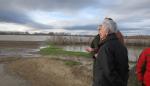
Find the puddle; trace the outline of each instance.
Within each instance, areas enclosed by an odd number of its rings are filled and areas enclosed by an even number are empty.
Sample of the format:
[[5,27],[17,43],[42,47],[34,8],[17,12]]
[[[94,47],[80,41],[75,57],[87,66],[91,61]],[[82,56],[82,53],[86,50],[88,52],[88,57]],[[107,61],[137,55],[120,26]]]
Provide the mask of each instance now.
[[6,43],[0,42],[0,57],[40,57],[41,56],[38,52],[41,50],[39,49],[46,47],[46,45],[42,43],[38,43],[37,41],[37,43],[27,42],[26,43],[18,42],[14,43],[16,42],[4,42]]
[[37,52],[40,51],[40,49],[36,49],[22,48],[2,48],[4,49],[0,49],[0,57],[37,57],[42,56]]

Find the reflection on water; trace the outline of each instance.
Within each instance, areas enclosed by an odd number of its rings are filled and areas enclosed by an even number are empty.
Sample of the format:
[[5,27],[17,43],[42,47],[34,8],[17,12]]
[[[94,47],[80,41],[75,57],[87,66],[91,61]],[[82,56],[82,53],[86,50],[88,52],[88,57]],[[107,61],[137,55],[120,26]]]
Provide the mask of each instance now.
[[37,57],[40,55],[36,52],[39,51],[39,49],[35,49],[23,48],[2,48],[4,49],[0,49],[0,56],[3,57]]
[[[40,49],[45,47],[47,46],[43,43],[34,43],[30,42],[29,44],[29,42],[25,43],[26,42],[21,43],[13,42],[0,42],[0,57],[17,57],[15,56],[24,57],[38,57],[41,55],[37,52],[41,50]],[[131,46],[127,47],[128,49],[128,56],[130,61],[137,61],[138,58],[140,53],[141,53],[141,51],[146,47],[136,47]],[[86,48],[90,46],[87,45],[65,45],[61,46],[58,46],[68,51],[75,51],[86,52],[85,49]]]
[[[138,47],[132,46],[128,46],[127,49],[128,49],[128,53],[129,61],[137,61],[138,58],[141,52],[145,47]],[[85,49],[86,48],[90,46],[87,45],[66,45],[62,46],[59,46],[68,51],[77,51],[86,52]]]
[[140,54],[145,47],[140,47],[131,46],[127,47],[128,49],[128,56],[130,61],[137,61]]
[[60,47],[64,49],[64,50],[71,51],[76,51],[79,52],[77,51],[82,52],[86,52],[85,49],[86,48],[90,46],[86,45],[64,45],[62,46],[58,46]]
[[45,45],[43,43],[39,43],[27,42],[29,43],[21,42],[0,42],[0,57],[37,57],[42,56],[37,52],[41,50],[39,49]]

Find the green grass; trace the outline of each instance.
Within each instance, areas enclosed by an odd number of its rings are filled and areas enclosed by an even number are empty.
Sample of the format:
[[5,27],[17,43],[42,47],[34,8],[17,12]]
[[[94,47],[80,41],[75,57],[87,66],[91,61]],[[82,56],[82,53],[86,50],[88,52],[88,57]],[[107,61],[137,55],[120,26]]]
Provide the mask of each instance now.
[[44,48],[40,50],[41,54],[46,55],[60,56],[70,56],[83,57],[89,57],[92,56],[88,53],[84,52],[78,52],[70,51],[66,51],[61,48],[57,47],[53,45],[48,46],[50,47]]
[[65,61],[64,64],[68,66],[72,66],[70,67],[77,65],[81,65],[81,63],[80,62],[72,61]]

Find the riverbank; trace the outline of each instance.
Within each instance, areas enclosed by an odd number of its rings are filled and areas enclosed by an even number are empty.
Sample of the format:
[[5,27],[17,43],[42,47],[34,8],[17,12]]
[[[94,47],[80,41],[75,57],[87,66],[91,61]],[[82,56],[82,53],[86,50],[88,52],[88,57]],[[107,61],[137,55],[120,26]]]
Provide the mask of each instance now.
[[24,80],[25,80],[30,83],[31,86],[91,86],[92,80],[91,73],[92,71],[88,69],[87,68],[84,64],[84,67],[83,64],[75,64],[71,65],[66,64],[67,60],[69,62],[68,60],[56,59],[53,58],[55,57],[43,58],[39,57],[41,58],[33,58],[19,59],[15,61],[10,62],[6,64],[7,72],[11,74],[12,75],[16,75],[20,77]]

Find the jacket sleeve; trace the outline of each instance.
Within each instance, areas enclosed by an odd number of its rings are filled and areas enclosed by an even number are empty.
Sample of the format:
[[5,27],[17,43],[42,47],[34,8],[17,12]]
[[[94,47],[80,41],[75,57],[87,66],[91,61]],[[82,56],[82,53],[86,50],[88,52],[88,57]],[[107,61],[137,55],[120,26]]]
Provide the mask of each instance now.
[[144,64],[146,56],[145,55],[145,49],[140,55],[136,65],[136,71],[137,77],[139,81],[143,81],[143,77],[144,77],[142,73],[142,67]]
[[92,41],[91,44],[91,48],[98,48],[99,42],[100,40],[99,35],[96,35]]

